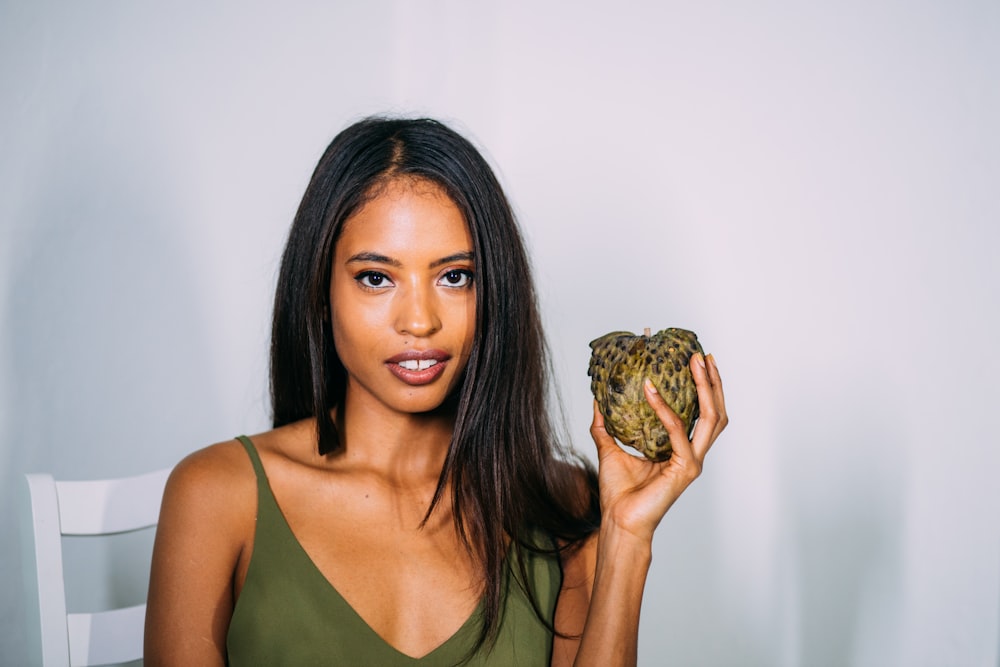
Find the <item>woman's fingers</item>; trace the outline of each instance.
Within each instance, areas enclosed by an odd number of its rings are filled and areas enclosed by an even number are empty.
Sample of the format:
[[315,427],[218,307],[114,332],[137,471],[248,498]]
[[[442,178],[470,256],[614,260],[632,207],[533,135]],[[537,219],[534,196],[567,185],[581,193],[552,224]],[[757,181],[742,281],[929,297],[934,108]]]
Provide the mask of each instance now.
[[652,382],[648,378],[644,380],[644,388],[646,399],[666,429],[673,452],[671,458],[673,464],[692,465],[692,478],[698,476],[701,471],[701,459],[696,457],[690,441],[687,437],[687,430],[683,421],[667,404],[659,394]]
[[696,385],[699,403],[699,417],[692,435],[692,446],[699,459],[703,460],[711,446],[728,422],[725,406],[721,380],[714,358],[710,355],[707,357],[697,354],[692,357],[690,366]]
[[[690,359],[690,368],[695,382],[699,405],[699,416],[690,440],[687,434],[687,429],[683,422],[661,397],[651,381],[644,379],[644,390],[647,401],[666,429],[674,453],[675,463],[691,461],[695,464],[695,473],[700,475],[700,468],[709,449],[728,423],[721,378],[714,357],[697,353]],[[618,444],[605,428],[604,418],[594,401],[594,419],[591,426],[591,434],[598,447],[598,453],[601,458],[610,452],[619,450]]]
[[715,432],[716,438],[728,424],[728,415],[726,411],[722,382],[714,356],[709,354],[706,359],[708,363],[708,374],[711,381],[714,395],[716,408],[719,414],[719,420]]
[[598,407],[596,399],[593,403],[594,416],[590,429],[591,435],[597,447],[599,459],[603,459],[606,454],[619,449],[617,444],[612,436],[607,431],[604,424],[604,418]]

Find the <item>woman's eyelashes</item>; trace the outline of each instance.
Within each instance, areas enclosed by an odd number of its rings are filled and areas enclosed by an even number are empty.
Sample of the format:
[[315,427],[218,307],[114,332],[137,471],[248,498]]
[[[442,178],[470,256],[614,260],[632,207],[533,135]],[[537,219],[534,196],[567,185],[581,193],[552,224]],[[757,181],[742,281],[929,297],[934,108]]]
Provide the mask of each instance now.
[[455,288],[466,288],[471,286],[473,282],[474,276],[473,271],[466,269],[450,269],[443,274],[438,283],[444,286]]
[[371,270],[366,270],[355,275],[355,279],[361,287],[371,290],[377,290],[386,288],[392,286],[392,282],[388,276],[382,272]]
[[[386,289],[394,286],[392,279],[385,273],[375,270],[365,270],[355,274],[354,279],[362,288],[373,291]],[[449,269],[440,275],[437,281],[438,286],[458,289],[471,287],[474,280],[474,272],[469,269]]]

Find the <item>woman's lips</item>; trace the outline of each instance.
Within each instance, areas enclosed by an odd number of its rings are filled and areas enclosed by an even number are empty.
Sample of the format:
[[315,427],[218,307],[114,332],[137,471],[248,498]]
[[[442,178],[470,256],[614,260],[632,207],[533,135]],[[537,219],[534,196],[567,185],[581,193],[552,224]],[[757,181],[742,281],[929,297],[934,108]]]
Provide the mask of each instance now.
[[409,351],[393,356],[385,362],[389,371],[406,384],[417,386],[427,384],[438,378],[444,370],[450,357],[447,353],[441,350],[427,350],[423,351]]

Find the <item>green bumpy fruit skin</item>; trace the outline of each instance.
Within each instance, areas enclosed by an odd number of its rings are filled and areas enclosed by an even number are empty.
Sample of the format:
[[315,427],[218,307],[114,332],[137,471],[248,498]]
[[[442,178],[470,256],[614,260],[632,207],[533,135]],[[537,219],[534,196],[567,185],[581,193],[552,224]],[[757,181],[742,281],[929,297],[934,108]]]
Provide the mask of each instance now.
[[647,402],[643,390],[643,379],[649,377],[662,398],[684,422],[689,438],[699,413],[697,392],[689,364],[692,355],[703,352],[695,333],[680,328],[668,328],[651,336],[635,335],[630,332],[612,332],[590,342],[592,352],[588,373],[591,378],[591,389],[605,422],[606,431],[623,443],[636,449],[653,462],[670,459],[672,448],[667,432]]

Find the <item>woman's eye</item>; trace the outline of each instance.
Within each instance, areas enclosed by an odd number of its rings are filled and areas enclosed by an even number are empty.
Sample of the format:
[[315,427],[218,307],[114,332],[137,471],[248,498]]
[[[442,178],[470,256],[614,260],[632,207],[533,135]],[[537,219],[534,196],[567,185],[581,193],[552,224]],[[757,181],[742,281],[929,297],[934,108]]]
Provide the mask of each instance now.
[[457,269],[446,272],[442,277],[440,281],[443,285],[450,287],[465,287],[470,285],[473,279],[473,275],[471,271],[461,269]]
[[356,275],[355,280],[362,286],[371,289],[383,288],[391,285],[391,282],[386,275],[375,271],[366,271]]

